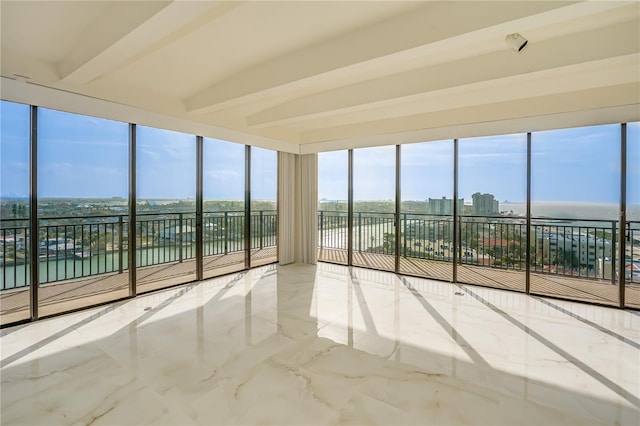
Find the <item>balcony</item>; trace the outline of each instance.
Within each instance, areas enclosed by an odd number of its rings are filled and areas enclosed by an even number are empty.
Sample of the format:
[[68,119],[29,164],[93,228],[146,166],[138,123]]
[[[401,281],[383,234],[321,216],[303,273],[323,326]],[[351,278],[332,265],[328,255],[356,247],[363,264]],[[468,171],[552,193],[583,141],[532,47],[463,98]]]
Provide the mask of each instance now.
[[[105,302],[128,296],[129,282],[129,224],[127,215],[100,216],[50,217],[39,219],[39,251],[37,256],[39,280],[38,299],[42,316]],[[136,275],[137,294],[196,279],[196,218],[194,213],[138,213],[135,227]],[[30,299],[28,290],[31,278],[30,231],[28,219],[2,219],[0,231],[0,278],[0,299],[3,325],[28,317]],[[205,212],[203,216],[203,274],[205,278],[245,269],[245,213],[241,211]],[[277,213],[273,210],[252,212],[250,246],[251,266],[265,265],[277,261],[276,236]]]
[[[527,268],[527,220],[520,217],[475,216],[468,215],[457,217],[458,245],[454,245],[452,216],[430,215],[403,213],[400,218],[399,264],[398,271],[404,274],[525,292],[527,284],[527,269],[531,293],[601,304],[617,305],[619,296],[620,262],[616,260],[619,249],[617,222],[597,220],[571,220],[552,218],[532,218],[529,234],[529,268]],[[395,213],[355,212],[353,219],[353,265],[389,271],[396,271]],[[348,264],[348,218],[346,213],[319,211],[319,240],[318,255],[320,260],[342,264]],[[626,286],[626,306],[640,306],[640,222],[628,221],[625,242],[626,252],[624,266]],[[581,254],[588,251],[589,256]]]

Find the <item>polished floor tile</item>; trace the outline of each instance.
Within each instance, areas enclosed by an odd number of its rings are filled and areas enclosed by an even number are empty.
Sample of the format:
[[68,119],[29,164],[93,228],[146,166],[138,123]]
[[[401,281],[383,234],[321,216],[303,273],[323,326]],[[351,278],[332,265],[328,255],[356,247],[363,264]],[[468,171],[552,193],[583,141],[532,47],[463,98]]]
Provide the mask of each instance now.
[[321,264],[311,265],[268,266],[1,331],[1,423],[8,425],[54,424],[58,425],[325,424],[425,424],[640,425],[640,313],[578,304],[465,285],[456,285],[356,268]]

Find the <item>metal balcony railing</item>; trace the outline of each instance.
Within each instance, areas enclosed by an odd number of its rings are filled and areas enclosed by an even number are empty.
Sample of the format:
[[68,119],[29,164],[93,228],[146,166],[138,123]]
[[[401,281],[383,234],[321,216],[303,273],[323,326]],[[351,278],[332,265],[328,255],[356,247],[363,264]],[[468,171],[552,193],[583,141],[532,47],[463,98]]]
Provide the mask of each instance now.
[[626,283],[640,283],[640,221],[627,221],[625,244],[625,265],[624,267]]
[[[128,269],[128,215],[123,215],[98,216],[49,217],[40,219],[38,240],[39,282],[43,284],[110,273],[122,273]],[[136,263],[138,268],[195,259],[196,253],[196,222],[195,213],[149,213],[139,212],[137,216],[135,234]],[[30,281],[29,263],[33,257],[30,251],[29,219],[1,219],[0,224],[0,290],[27,287]],[[245,213],[240,211],[204,212],[203,217],[203,256],[214,256],[243,251],[245,247]],[[251,249],[259,249],[275,246],[277,215],[275,211],[256,211],[251,213]]]
[[211,212],[203,214],[203,226],[204,256],[212,256],[222,254],[227,254],[244,250],[244,212],[238,211],[228,211],[226,212]]
[[277,245],[277,213],[275,210],[269,211],[251,211],[251,249],[262,249],[266,247],[272,247]]
[[[527,232],[529,233],[530,269],[532,273],[551,274],[582,278],[611,280],[615,282],[620,273],[616,257],[618,253],[618,222],[603,220],[573,220],[553,218],[532,218],[529,232],[525,219],[521,217],[462,215],[458,217],[458,245],[453,247],[453,216],[404,213],[400,215],[400,256],[406,258],[446,261],[452,262],[455,256],[461,264],[522,271],[526,271],[527,253]],[[395,255],[395,213],[353,212],[353,251],[360,253],[376,253]],[[341,212],[318,211],[319,248],[348,250],[348,214]],[[640,283],[640,221],[627,221],[626,253],[625,266],[626,281],[630,283]]]

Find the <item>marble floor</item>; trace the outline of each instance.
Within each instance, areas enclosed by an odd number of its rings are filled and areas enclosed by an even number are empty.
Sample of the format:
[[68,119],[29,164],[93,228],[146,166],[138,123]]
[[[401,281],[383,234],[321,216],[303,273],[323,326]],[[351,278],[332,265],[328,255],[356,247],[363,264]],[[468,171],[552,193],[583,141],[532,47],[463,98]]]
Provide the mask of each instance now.
[[326,264],[311,265],[266,266],[113,304],[0,331],[1,423],[8,425],[71,425],[315,424],[557,425],[640,425],[640,313],[528,296],[518,293],[404,277],[389,273]]

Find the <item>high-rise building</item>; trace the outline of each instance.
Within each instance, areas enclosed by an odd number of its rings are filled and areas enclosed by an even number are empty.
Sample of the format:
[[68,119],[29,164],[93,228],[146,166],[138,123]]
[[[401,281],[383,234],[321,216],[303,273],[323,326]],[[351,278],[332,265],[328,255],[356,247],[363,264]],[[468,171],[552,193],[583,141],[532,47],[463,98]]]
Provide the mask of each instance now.
[[[443,196],[442,198],[438,199],[428,198],[428,213],[436,215],[449,215],[453,214],[453,199],[449,199]],[[458,199],[457,209],[459,214],[462,214],[464,205],[464,199]]]
[[499,213],[499,202],[495,198],[493,194],[487,194],[489,193],[482,194],[478,192],[472,195],[473,205],[473,215],[494,215]]

